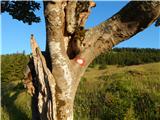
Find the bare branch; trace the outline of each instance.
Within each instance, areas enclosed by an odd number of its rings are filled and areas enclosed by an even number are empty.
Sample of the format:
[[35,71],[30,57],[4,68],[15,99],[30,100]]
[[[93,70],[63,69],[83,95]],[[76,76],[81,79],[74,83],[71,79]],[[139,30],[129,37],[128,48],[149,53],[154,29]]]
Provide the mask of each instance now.
[[[48,68],[47,67],[45,59],[42,54],[32,34],[31,39],[31,44],[33,56],[33,59],[36,73],[38,77],[37,76],[38,83],[40,86],[38,88],[38,93],[39,91],[38,98],[38,108],[41,118],[41,119],[56,120],[57,118],[56,114],[57,114],[56,106],[56,102],[55,85],[56,85],[55,80],[52,74]],[[45,106],[48,111],[44,111],[43,111],[43,110]]]
[[66,23],[67,28],[67,32],[71,34],[73,34],[74,30],[75,32],[76,24],[76,13],[75,13],[77,5],[77,1],[69,1],[67,2],[66,11],[66,21],[67,25]]
[[[81,67],[81,66],[75,63],[75,59],[71,60],[77,65],[75,65],[75,69],[77,69],[77,75],[81,77],[88,66],[92,61],[95,58],[102,53],[112,49],[112,47],[123,41],[128,39],[146,28],[151,24],[159,17],[160,13],[160,2],[158,1],[130,1],[125,7],[112,17],[99,25],[93,28],[88,31],[86,31],[85,36],[81,44],[85,44],[84,48],[81,47],[80,49],[83,49],[78,56],[80,58],[85,60],[85,66]],[[78,80],[77,85],[77,87],[79,82]]]
[[[96,4],[94,3],[96,2],[90,1],[79,1],[77,2],[76,11],[73,11],[77,14],[73,14],[76,16],[74,17],[76,20],[76,28],[74,28],[74,32],[73,33],[70,37],[67,50],[67,54],[70,59],[72,59],[76,57],[81,51],[83,49],[80,49],[82,45],[83,46],[85,45],[83,44],[82,43],[82,39],[83,41],[86,30],[84,30],[84,28],[86,21],[87,20],[89,15],[91,11],[92,6],[93,7],[95,7]],[[70,14],[69,16],[71,16]]]
[[89,15],[90,15],[91,11],[91,8],[96,6],[95,2],[91,1],[78,1],[77,4],[76,14],[78,19],[77,18],[78,24],[78,26],[83,27],[85,26],[86,20],[87,20]]
[[[56,43],[60,45],[59,46],[61,50],[60,52],[61,52],[67,61],[67,59],[69,60],[66,54],[65,43],[64,39],[65,40],[66,40],[64,35],[65,23],[65,16],[64,9],[66,5],[66,1],[62,2],[56,1],[58,2],[54,2],[54,4],[51,2],[49,2],[45,3],[45,15],[46,21],[47,37],[47,42],[48,50],[50,54],[50,56],[51,58],[56,56],[57,56],[57,55],[54,50],[54,48],[56,45]],[[52,66],[52,70],[54,65],[55,66],[56,65],[55,60],[54,58],[52,59],[51,60]]]
[[66,1],[61,1],[63,2],[54,2],[54,4],[50,2],[49,2],[45,5],[45,9],[46,13],[45,15],[47,32],[47,38],[48,42],[47,42],[51,59],[52,67],[52,73],[55,78],[56,84],[56,90],[57,110],[57,119],[61,120],[62,119],[67,118],[72,119],[73,115],[72,116],[73,110],[71,102],[72,103],[73,103],[74,97],[72,94],[73,80],[74,82],[75,77],[74,72],[72,68],[72,66],[66,52],[65,45],[66,40],[65,42],[67,36],[65,34],[64,35],[66,26],[65,19],[65,11]]

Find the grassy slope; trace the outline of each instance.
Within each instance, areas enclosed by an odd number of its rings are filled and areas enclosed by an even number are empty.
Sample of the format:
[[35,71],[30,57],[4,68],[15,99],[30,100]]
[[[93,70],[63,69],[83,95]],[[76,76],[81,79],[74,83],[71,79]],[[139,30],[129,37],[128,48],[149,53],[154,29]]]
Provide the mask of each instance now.
[[[89,68],[82,79],[79,86],[75,101],[75,120],[90,120],[94,119],[101,120],[124,120],[132,120],[139,119],[148,120],[153,119],[158,120],[160,117],[160,75],[159,77],[160,71],[160,63],[153,63],[149,64],[132,66],[121,67],[115,66],[107,66],[107,68],[103,70],[99,70],[98,67],[93,68]],[[21,86],[21,83],[13,82],[2,86],[2,105],[1,109],[2,115],[2,120],[26,120],[31,118],[30,97]]]
[[[127,66],[123,67],[119,67],[114,65],[115,66],[109,65],[111,66],[107,66],[107,68],[103,70],[99,70],[98,67],[94,68],[95,69],[89,68],[87,71],[84,76],[89,84],[97,84],[98,81],[99,83],[101,78],[102,79],[107,82],[112,82],[115,80],[122,80],[120,81],[125,83],[130,89],[133,88],[139,90],[147,90],[153,93],[154,93],[160,97],[160,63],[151,63],[149,64],[139,65]],[[104,76],[104,80],[103,78]]]
[[160,119],[160,67],[160,63],[153,63],[149,64],[121,67],[115,66],[107,66],[107,68],[100,71],[98,67],[94,68],[89,68],[85,74],[80,84],[76,98],[75,109],[76,109],[75,114],[76,119],[86,120],[95,118],[101,120],[117,120],[115,119],[122,120],[135,120],[133,119],[149,120],[154,119],[152,120]]
[[18,80],[6,84],[2,84],[2,89],[1,89],[2,94],[1,107],[1,119],[4,120],[31,120],[31,98],[28,94],[23,87],[23,86],[20,80],[18,82]]

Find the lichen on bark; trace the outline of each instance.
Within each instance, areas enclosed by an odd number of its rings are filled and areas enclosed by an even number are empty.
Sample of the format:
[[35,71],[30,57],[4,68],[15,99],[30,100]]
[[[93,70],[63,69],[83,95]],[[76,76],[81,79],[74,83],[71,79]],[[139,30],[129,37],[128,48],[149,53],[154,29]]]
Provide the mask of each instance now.
[[[87,30],[84,29],[84,26],[90,12],[91,7],[96,6],[90,1],[54,1],[50,1],[44,2],[44,11],[46,23],[47,42],[47,46],[46,53],[49,57],[44,58],[37,44],[32,35],[31,41],[33,56],[33,61],[36,78],[37,82],[33,84],[35,88],[35,94],[33,94],[33,99],[37,102],[33,102],[33,106],[36,111],[35,114],[39,117],[35,117],[35,120],[39,119],[48,120],[73,120],[73,108],[74,98],[81,78],[88,66],[92,61],[94,59],[103,52],[105,52],[112,49],[112,47],[123,41],[128,39],[133,36],[147,27],[157,19],[160,15],[160,2],[152,1],[130,1],[127,5],[111,18],[94,27]],[[80,59],[84,59],[85,64],[82,66],[75,61],[77,57]]]

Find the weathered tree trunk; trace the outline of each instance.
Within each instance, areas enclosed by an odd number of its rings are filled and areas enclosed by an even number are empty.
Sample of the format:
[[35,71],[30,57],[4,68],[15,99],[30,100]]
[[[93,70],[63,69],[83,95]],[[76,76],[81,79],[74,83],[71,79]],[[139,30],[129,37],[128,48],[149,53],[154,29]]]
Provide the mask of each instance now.
[[42,54],[33,36],[31,38],[31,42],[33,57],[32,65],[31,69],[32,75],[32,80],[33,84],[28,84],[32,87],[28,87],[33,95],[33,120],[73,120],[73,108],[74,100],[78,85],[80,81],[81,77],[92,60],[102,53],[109,50],[114,46],[120,42],[130,38],[147,27],[157,19],[160,15],[160,2],[149,1],[133,2],[129,2],[122,10],[112,17],[106,21],[95,27],[88,30],[84,30],[84,26],[88,16],[90,13],[90,9],[95,6],[95,2],[90,1],[49,1],[44,3],[44,12],[46,23],[47,42],[46,49],[45,58]]

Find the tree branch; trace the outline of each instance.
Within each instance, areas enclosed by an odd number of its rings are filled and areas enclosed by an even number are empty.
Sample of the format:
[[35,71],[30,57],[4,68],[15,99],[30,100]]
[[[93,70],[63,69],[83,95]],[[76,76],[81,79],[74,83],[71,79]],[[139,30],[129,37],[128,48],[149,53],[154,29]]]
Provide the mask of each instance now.
[[[68,2],[68,4],[66,8],[66,16],[67,28],[70,28],[70,30],[67,29],[70,34],[69,35],[69,40],[68,44],[67,53],[68,57],[71,59],[75,58],[80,52],[81,51],[80,46],[83,46],[82,42],[81,42],[83,39],[85,31],[84,28],[86,21],[87,20],[89,15],[91,12],[91,8],[96,6],[95,2],[91,1],[77,1],[75,4],[75,0],[74,2]],[[74,7],[72,7],[73,5],[71,4],[74,4]],[[71,29],[72,27],[72,31],[71,33]],[[76,10],[75,8],[76,6]]]
[[47,42],[50,55],[51,58],[52,68],[53,75],[55,71],[53,69],[57,68],[56,71],[57,72],[61,75],[59,76],[63,75],[63,73],[62,69],[60,69],[61,64],[65,62],[70,66],[70,62],[66,53],[64,41],[65,36],[64,35],[65,18],[64,7],[66,6],[66,2],[65,1],[63,2],[55,1],[54,3],[50,2],[45,3],[45,16],[46,20],[47,36]]
[[[37,97],[38,97],[38,109],[41,116],[41,118],[51,120],[56,120],[57,118],[56,113],[57,115],[56,101],[56,97],[55,88],[56,84],[55,79],[50,71],[47,67],[47,65],[45,59],[40,50],[37,43],[36,42],[32,34],[31,39],[31,44],[33,56],[33,60],[36,73],[37,77],[37,84],[39,84],[38,90],[38,94],[39,93]],[[44,108],[45,106],[47,111],[43,111]]]
[[[46,2],[48,3],[45,3],[45,14],[47,33],[47,40],[48,48],[50,55],[52,66],[52,73],[55,79],[56,83],[56,90],[57,110],[57,115],[59,120],[63,119],[64,116],[65,118],[64,114],[70,116],[72,112],[72,107],[68,105],[71,101],[72,104],[74,97],[72,94],[72,90],[71,90],[73,86],[72,82],[73,82],[75,78],[73,69],[69,59],[66,52],[65,46],[66,38],[69,36],[66,36],[65,31],[66,26],[65,15],[65,10],[64,10],[67,4],[66,3],[68,2],[64,1],[54,1],[54,3],[50,1]],[[64,110],[68,109],[67,110],[67,111]]]
[[75,30],[76,26],[76,13],[75,13],[77,5],[77,1],[69,1],[67,2],[66,11],[66,24],[67,32],[71,34],[73,34]]
[[66,13],[66,21],[67,25],[66,23],[67,31],[68,33],[73,34],[78,27],[84,27],[86,21],[91,11],[92,6],[93,7],[95,7],[96,3],[95,5],[95,2],[91,1],[85,1],[87,0],[82,1],[78,1],[74,0],[76,1],[68,1],[67,4],[66,9],[65,7]]
[[[160,2],[158,1],[131,1],[122,9],[116,14],[114,16],[95,27],[86,32],[85,35],[84,39],[81,44],[85,44],[85,47],[78,56],[80,58],[85,60],[85,66],[82,67],[74,62],[76,61],[74,59],[73,62],[74,63],[77,70],[77,74],[78,76],[82,76],[85,70],[95,57],[96,57],[102,53],[112,49],[112,47],[123,41],[128,39],[141,31],[142,31],[155,21],[160,15]],[[79,80],[76,84],[78,85]]]

